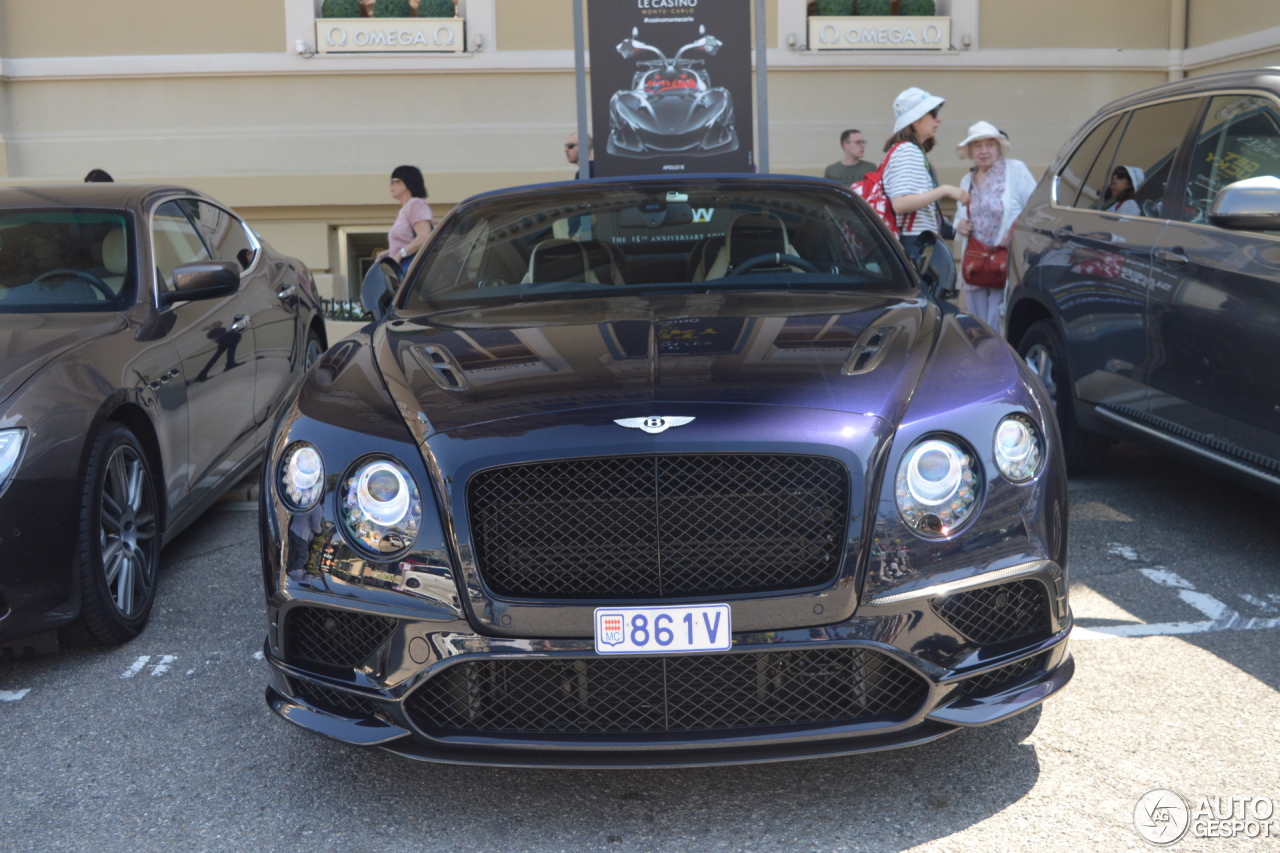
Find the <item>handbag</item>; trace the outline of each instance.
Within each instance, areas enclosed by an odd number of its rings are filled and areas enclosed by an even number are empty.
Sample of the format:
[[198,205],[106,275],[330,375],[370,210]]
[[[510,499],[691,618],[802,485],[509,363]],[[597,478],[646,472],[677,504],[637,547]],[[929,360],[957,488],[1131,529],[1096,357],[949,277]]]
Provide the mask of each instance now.
[[971,235],[968,240],[962,260],[962,271],[964,281],[971,286],[989,288],[1003,288],[1006,282],[1008,262],[1008,248],[1001,246],[990,246],[981,242]]

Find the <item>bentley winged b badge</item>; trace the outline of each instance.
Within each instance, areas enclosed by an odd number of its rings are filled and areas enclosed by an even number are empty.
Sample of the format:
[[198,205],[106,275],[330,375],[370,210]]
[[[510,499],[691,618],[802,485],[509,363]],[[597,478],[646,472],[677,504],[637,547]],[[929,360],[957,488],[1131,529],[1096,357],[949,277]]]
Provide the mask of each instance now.
[[615,423],[626,428],[639,429],[649,434],[659,434],[670,428],[683,426],[693,421],[695,417],[660,417],[656,417],[621,419],[615,419]]

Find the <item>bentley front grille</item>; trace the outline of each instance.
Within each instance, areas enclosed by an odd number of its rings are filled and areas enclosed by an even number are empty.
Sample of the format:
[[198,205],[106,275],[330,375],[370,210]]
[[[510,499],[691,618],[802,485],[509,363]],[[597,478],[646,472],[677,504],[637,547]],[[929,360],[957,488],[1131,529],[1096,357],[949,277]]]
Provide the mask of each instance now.
[[870,649],[842,648],[774,652],[654,657],[602,657],[473,661],[450,666],[432,678],[406,700],[406,711],[417,726],[430,733],[507,733],[514,734],[663,733],[742,729],[788,725],[842,724],[875,721],[902,722],[916,713],[928,695],[928,682],[891,658]]
[[806,588],[831,582],[839,568],[848,520],[849,486],[847,470],[837,460],[808,456],[709,454],[598,458],[540,463],[487,470],[473,478],[468,489],[469,518],[481,577],[497,595],[521,598],[568,599],[659,598],[724,595]]
[[932,606],[936,613],[962,635],[979,644],[995,643],[1040,634],[1047,635],[1051,629],[1049,604],[1045,585],[1037,580],[1028,579],[959,592],[932,601]]

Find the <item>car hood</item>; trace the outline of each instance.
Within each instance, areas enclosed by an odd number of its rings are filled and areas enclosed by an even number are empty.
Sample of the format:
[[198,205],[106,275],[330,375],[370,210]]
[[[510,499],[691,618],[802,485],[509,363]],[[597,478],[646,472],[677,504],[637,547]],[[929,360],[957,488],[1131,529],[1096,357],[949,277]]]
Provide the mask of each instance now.
[[[414,431],[431,433],[507,418],[594,407],[653,403],[655,415],[678,416],[680,403],[734,403],[822,409],[879,416],[898,424],[936,340],[939,323],[938,310],[923,299],[894,294],[758,293],[745,292],[562,300],[463,310],[390,320],[379,327],[374,338],[379,368],[405,418],[426,418]],[[896,330],[883,343],[883,352],[851,361],[854,349],[884,327]]]
[[90,340],[123,329],[126,325],[125,320],[117,313],[50,313],[44,314],[0,313],[0,404],[6,400],[42,366],[68,350]]

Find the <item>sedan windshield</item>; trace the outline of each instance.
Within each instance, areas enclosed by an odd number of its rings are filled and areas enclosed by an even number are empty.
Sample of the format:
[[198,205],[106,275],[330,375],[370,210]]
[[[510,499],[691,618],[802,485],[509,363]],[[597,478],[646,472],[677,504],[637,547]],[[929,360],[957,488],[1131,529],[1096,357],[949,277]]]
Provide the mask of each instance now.
[[0,211],[0,313],[120,310],[132,303],[136,279],[131,258],[128,219],[120,212],[55,209],[29,211]]
[[739,289],[744,290],[905,291],[916,287],[893,252],[885,231],[835,187],[776,185],[763,181],[757,183],[683,182],[601,188],[577,187],[513,204],[510,199],[478,204],[451,218],[414,274],[403,304],[404,311],[428,311],[470,304],[584,296],[651,294],[666,291]]

